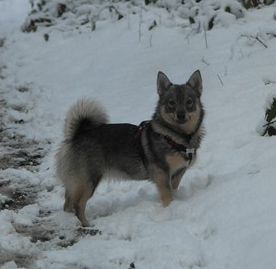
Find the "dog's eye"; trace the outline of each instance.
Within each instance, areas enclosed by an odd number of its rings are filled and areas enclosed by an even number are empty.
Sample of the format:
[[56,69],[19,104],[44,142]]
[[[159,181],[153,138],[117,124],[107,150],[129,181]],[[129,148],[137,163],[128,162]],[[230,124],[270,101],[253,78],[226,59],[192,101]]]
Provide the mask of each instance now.
[[187,105],[187,106],[191,107],[193,104],[193,100],[190,98],[189,98],[186,103]]
[[176,103],[175,101],[171,99],[171,100],[168,101],[168,105],[171,107],[173,107],[177,104]]

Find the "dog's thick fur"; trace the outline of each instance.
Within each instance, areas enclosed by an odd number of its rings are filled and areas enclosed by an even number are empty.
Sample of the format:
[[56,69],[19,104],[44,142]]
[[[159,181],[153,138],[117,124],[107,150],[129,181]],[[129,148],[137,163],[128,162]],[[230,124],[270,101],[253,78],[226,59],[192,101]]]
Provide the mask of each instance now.
[[[195,71],[186,84],[180,85],[172,84],[165,74],[161,72],[158,73],[157,84],[159,99],[153,118],[143,128],[130,124],[108,124],[108,118],[103,108],[94,101],[82,100],[72,107],[66,118],[64,132],[65,139],[57,154],[57,175],[63,182],[65,186],[65,197],[64,210],[68,212],[74,212],[84,226],[90,226],[85,216],[85,209],[87,201],[93,194],[100,181],[107,176],[139,180],[148,179],[155,183],[159,191],[163,205],[168,206],[172,200],[172,191],[177,189],[186,170],[194,161],[196,156],[196,150],[199,148],[203,132],[202,124],[204,112],[200,99],[202,91],[202,81],[200,71]],[[189,156],[185,151],[194,152]]]

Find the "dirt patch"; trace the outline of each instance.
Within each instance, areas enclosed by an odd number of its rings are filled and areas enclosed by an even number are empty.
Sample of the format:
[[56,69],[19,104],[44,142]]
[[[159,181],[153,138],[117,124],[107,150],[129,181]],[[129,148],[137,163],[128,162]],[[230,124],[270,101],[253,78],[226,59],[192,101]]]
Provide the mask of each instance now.
[[4,128],[0,132],[0,142],[1,146],[0,147],[4,153],[0,156],[0,169],[15,168],[21,168],[23,167],[28,170],[32,171],[36,170],[34,168],[40,164],[42,160],[46,153],[46,150],[42,147],[42,143],[33,139],[28,139],[22,135],[9,133],[9,130]]
[[34,258],[34,254],[22,254],[15,252],[3,250],[0,249],[0,265],[10,261],[14,261],[18,267],[26,268],[30,268],[30,266],[32,263],[35,257]]
[[78,228],[74,230],[63,230],[56,226],[57,225],[48,219],[43,219],[38,218],[33,224],[32,226],[13,224],[16,231],[24,236],[29,237],[31,242],[35,244],[42,250],[53,249],[51,248],[58,247],[67,248],[68,246],[72,246],[76,243],[83,237],[88,235],[93,236],[97,235],[101,235],[101,231],[97,229],[87,228]]
[[42,242],[46,242],[51,240],[55,238],[55,231],[56,230],[47,228],[43,223],[38,222],[36,223],[35,223],[31,226],[22,225],[14,224],[13,225],[17,233],[19,233],[25,236],[30,237],[30,241],[33,243],[37,243],[38,241]]
[[102,233],[101,231],[97,229],[87,228],[79,228],[78,227],[77,232],[80,236],[87,235],[89,235],[94,236],[98,234],[101,235]]
[[6,40],[5,38],[0,38],[0,48],[4,47]]
[[1,65],[0,68],[0,78],[1,80],[5,79],[5,75],[3,75],[4,70],[7,68],[5,65]]
[[[7,130],[4,129],[0,130],[0,150],[2,153],[0,156],[0,171],[10,168],[19,169],[25,169],[32,172],[37,172],[40,164],[47,151],[46,148],[48,148],[46,144],[32,139],[28,139],[22,135],[10,133],[7,127]],[[12,181],[12,179],[0,176],[0,194],[2,199],[0,199],[0,210],[3,209],[17,210],[22,208],[27,205],[34,203],[38,192],[40,191],[40,186],[29,184],[23,181],[10,182]],[[2,128],[5,127],[2,123]]]
[[[5,124],[5,115],[10,107],[6,100],[2,99],[0,101],[1,110],[0,115],[0,171],[10,168],[19,169],[25,169],[32,172],[38,172],[38,167],[41,163],[49,148],[48,142],[43,142],[28,138],[15,132],[15,129]],[[15,210],[20,209],[27,205],[34,203],[38,192],[40,191],[40,187],[32,185],[24,181],[15,181],[11,178],[4,177],[0,175],[0,210],[6,209]],[[27,90],[23,87],[19,87],[21,92]]]
[[17,210],[22,208],[27,205],[34,203],[34,201],[37,195],[38,189],[38,187],[33,185],[23,186],[10,185],[10,181],[0,181],[0,193],[5,199],[0,200],[0,210],[6,209],[13,210]]
[[21,92],[21,93],[30,91],[30,89],[26,86],[20,86],[16,89],[20,92]]
[[[0,99],[0,105],[1,109],[0,114],[0,152],[2,153],[0,156],[0,169],[15,168],[24,168],[30,171],[37,171],[36,167],[40,164],[48,149],[47,144],[51,143],[47,141],[40,141],[33,139],[28,138],[23,135],[17,133],[17,127],[14,123],[20,125],[24,125],[25,121],[24,119],[19,119],[11,122],[7,116],[10,110],[15,111],[22,113],[28,113],[28,110],[25,104],[9,104],[8,100]],[[30,91],[30,87],[22,85],[14,88],[19,94],[24,93]],[[9,121],[12,124],[8,125]]]

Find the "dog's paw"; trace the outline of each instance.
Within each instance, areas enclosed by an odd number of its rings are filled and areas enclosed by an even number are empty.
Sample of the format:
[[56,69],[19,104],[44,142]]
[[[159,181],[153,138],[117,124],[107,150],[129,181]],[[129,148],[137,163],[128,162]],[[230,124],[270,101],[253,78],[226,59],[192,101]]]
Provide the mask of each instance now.
[[167,196],[162,196],[161,198],[163,207],[167,207],[171,204],[172,200],[173,200],[172,195],[165,195]]

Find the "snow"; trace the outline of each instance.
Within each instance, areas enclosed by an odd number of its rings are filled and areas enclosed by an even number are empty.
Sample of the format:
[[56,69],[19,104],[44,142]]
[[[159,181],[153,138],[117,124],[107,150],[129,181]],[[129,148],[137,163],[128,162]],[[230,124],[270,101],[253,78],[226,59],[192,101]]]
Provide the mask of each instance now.
[[1,27],[0,28],[0,36],[3,35],[7,35],[14,31],[18,26],[18,25],[22,24],[26,17],[28,13],[30,8],[29,5],[28,0],[14,0],[10,1],[2,0],[0,2],[0,12],[1,10],[0,23]]
[[[213,30],[207,32],[207,49],[204,33],[194,34],[176,24],[169,28],[167,18],[150,32],[146,25],[156,16],[154,7],[143,13],[142,34],[139,42],[139,13],[115,22],[101,21],[94,32],[86,30],[49,30],[49,42],[44,41],[43,35],[48,30],[43,27],[34,33],[21,33],[19,29],[26,15],[27,1],[1,0],[0,5],[0,35],[6,38],[4,47],[0,49],[1,64],[6,66],[0,73],[4,78],[0,80],[1,98],[7,102],[3,119],[10,132],[22,135],[27,139],[38,141],[47,153],[38,168],[11,167],[0,171],[0,183],[9,180],[13,188],[27,193],[31,203],[15,210],[10,207],[0,210],[0,268],[83,268],[104,269],[129,268],[132,262],[136,268],[151,269],[183,268],[238,269],[259,269],[276,268],[276,237],[275,164],[276,154],[274,137],[263,137],[256,131],[263,119],[268,98],[275,95],[274,83],[265,85],[264,78],[275,78],[276,39],[261,33],[272,30],[276,23],[273,18],[275,6],[247,11],[242,20],[222,19],[228,26],[218,24]],[[156,85],[157,72],[162,69],[174,83],[184,83],[195,69],[200,69],[203,79],[203,101],[206,112],[206,135],[199,152],[199,157],[194,167],[186,173],[173,202],[167,209],[162,207],[155,187],[150,182],[109,182],[101,184],[87,206],[87,217],[95,230],[81,230],[76,216],[62,211],[64,191],[60,183],[56,180],[54,168],[54,155],[61,139],[65,115],[71,105],[81,98],[88,97],[100,101],[105,107],[112,122],[129,122],[137,124],[150,118],[157,100]],[[245,36],[259,36],[267,48],[255,39]],[[6,199],[8,193],[2,192],[0,198]],[[14,11],[18,15],[14,20]],[[23,124],[15,123],[22,120]]]

